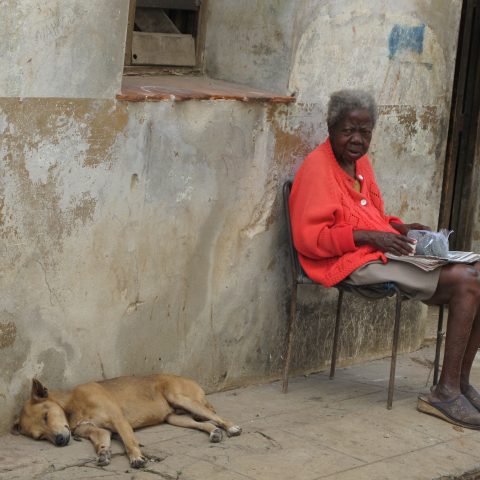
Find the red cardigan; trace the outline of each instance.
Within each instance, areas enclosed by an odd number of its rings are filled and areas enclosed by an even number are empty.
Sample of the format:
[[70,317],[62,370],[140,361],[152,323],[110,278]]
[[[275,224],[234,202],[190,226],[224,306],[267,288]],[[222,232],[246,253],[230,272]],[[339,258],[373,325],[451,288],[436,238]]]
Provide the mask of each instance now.
[[361,185],[360,193],[353,189],[354,180],[339,165],[334,156],[329,139],[309,154],[301,166],[295,177],[290,197],[290,211],[294,243],[299,255],[300,262],[307,275],[313,280],[329,288],[344,279],[361,266],[371,261],[380,259],[384,264],[388,260],[381,251],[370,245],[356,246],[353,237],[353,230],[372,230],[398,233],[389,223],[393,222],[403,223],[399,218],[385,215],[382,197],[376,182],[370,162],[366,155],[357,160],[356,173]]

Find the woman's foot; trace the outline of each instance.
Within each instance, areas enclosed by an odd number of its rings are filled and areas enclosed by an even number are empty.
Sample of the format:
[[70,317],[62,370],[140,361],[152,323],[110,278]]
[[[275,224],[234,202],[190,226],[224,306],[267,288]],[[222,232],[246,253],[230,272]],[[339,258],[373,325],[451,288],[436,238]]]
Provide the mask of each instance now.
[[465,386],[461,387],[462,393],[475,408],[480,412],[480,393],[471,385],[469,384]]
[[417,409],[422,412],[438,417],[452,424],[472,429],[480,429],[480,413],[467,399],[464,395],[460,394],[448,400],[440,400],[434,399],[431,395],[418,397]]
[[[431,395],[419,396],[417,405],[417,409],[421,412],[436,416],[450,423],[467,428],[476,429],[480,429],[480,412],[460,391],[451,389],[444,385],[438,384],[432,390]],[[480,394],[476,393],[479,395],[479,403],[480,401]]]

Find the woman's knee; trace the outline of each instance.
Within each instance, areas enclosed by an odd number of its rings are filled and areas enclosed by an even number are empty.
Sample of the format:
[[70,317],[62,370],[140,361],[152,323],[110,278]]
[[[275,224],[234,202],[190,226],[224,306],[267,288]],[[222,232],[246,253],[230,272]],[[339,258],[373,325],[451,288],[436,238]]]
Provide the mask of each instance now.
[[472,297],[480,302],[480,271],[474,266],[457,264],[451,266],[444,278],[441,276],[440,280],[446,288],[451,290],[452,295],[465,297],[464,296]]

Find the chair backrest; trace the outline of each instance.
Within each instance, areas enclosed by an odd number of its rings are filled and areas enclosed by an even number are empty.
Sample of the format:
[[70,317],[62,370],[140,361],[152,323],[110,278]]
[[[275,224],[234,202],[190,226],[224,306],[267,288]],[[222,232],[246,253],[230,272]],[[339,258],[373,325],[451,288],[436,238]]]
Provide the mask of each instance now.
[[288,239],[290,256],[292,272],[293,281],[297,283],[314,283],[308,277],[303,270],[300,263],[298,258],[298,254],[294,246],[291,224],[290,214],[289,209],[289,199],[291,191],[292,185],[292,181],[286,181],[283,186],[283,196],[284,210],[285,214],[288,233]]

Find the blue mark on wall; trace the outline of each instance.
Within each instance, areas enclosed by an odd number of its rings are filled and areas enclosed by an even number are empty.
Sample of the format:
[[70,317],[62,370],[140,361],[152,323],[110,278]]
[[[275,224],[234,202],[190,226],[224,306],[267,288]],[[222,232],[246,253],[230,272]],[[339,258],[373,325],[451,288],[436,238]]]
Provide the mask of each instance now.
[[425,24],[415,27],[395,24],[390,33],[388,41],[389,51],[389,58],[392,59],[399,51],[410,50],[419,53],[423,53],[423,48]]

